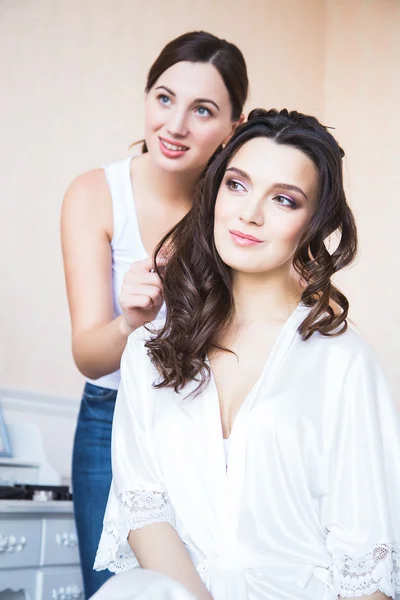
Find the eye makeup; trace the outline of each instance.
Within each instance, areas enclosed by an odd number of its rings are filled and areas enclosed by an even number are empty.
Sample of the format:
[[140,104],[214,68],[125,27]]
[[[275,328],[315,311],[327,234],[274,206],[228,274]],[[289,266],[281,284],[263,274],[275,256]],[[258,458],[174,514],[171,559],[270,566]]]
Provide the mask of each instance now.
[[225,180],[225,184],[228,189],[233,192],[246,192],[248,191],[244,184],[236,179],[233,179],[229,177]]
[[273,199],[281,206],[289,208],[294,209],[298,208],[296,201],[289,197],[281,194],[276,194]]

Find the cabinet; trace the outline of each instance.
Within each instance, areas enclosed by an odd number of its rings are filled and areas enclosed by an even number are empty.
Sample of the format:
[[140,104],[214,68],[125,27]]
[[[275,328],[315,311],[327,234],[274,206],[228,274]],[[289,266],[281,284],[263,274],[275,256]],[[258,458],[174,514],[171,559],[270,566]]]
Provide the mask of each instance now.
[[84,600],[84,595],[79,563],[78,547],[73,514],[72,502],[64,501],[45,501],[41,502],[16,500],[12,501],[2,500],[0,504],[0,600]]

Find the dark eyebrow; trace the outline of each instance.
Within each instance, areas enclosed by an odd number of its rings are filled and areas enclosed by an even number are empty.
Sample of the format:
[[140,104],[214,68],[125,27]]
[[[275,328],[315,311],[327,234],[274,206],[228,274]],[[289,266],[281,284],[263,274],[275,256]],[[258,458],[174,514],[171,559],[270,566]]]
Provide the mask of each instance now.
[[[278,182],[273,184],[272,189],[277,189],[289,191],[294,191],[298,192],[308,201],[307,197],[303,190],[297,186],[291,184],[281,183]],[[244,171],[236,167],[229,167],[225,172],[233,172],[242,177],[248,181],[252,181],[250,175]]]
[[281,189],[288,191],[294,191],[298,192],[308,201],[307,195],[304,193],[302,189],[297,186],[291,184],[281,183],[276,183],[271,187]]
[[198,104],[209,103],[213,105],[219,112],[220,110],[219,106],[213,101],[214,100],[203,98],[199,98],[195,99],[194,103]]
[[171,95],[175,97],[176,96],[174,92],[165,86],[163,85],[156,87],[155,90],[162,89],[164,89],[166,91]]
[[224,172],[233,172],[240,176],[249,181],[251,181],[251,177],[244,171],[238,168],[234,167],[230,167]]
[[[219,111],[221,110],[220,109],[216,102],[210,99],[202,98],[198,98],[193,101],[194,104],[210,103]],[[163,85],[156,87],[155,90],[162,89],[166,91],[171,95],[176,98],[176,95],[172,90],[167,87]]]

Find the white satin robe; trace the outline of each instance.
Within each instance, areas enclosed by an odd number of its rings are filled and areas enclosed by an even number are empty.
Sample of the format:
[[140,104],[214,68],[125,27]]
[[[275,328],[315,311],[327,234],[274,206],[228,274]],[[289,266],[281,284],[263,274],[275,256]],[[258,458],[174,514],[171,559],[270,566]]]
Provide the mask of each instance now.
[[127,541],[128,532],[153,522],[168,521],[176,528],[202,578],[216,600],[336,600],[339,594],[344,597],[360,597],[380,590],[391,597],[400,592],[400,420],[389,393],[384,375],[369,347],[351,330],[337,337],[327,338],[315,333],[306,343],[296,331],[309,309],[300,305],[286,322],[261,375],[237,414],[230,438],[229,466],[226,470],[218,397],[213,380],[197,399],[184,399],[195,383],[177,395],[171,388],[154,389],[151,384],[159,378],[144,348],[144,339],[150,335],[142,328],[130,336],[122,361],[122,378],[115,409],[112,444],[113,480],[94,568],[120,572],[138,565]]

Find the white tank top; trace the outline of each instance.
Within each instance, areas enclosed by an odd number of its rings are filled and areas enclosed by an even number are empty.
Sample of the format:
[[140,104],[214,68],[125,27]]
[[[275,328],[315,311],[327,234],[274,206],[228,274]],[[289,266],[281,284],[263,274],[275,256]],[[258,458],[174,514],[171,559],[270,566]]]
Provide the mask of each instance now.
[[[114,230],[111,242],[112,256],[112,276],[113,310],[114,318],[123,313],[119,304],[119,298],[124,276],[134,262],[148,258],[148,254],[141,239],[131,180],[130,168],[132,157],[103,166],[111,195],[113,211]],[[98,386],[117,390],[120,382],[120,370],[94,380],[86,379],[91,383]]]

